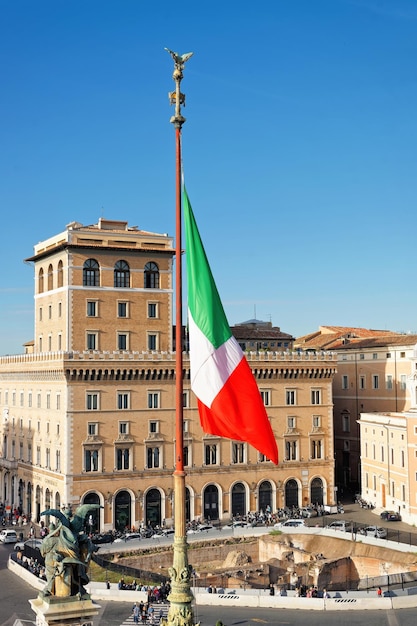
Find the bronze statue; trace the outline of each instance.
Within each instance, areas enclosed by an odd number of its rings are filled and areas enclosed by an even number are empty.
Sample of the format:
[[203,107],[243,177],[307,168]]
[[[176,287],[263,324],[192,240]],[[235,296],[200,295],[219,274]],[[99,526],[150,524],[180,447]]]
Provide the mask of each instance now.
[[62,512],[56,509],[48,509],[40,515],[51,515],[59,519],[59,524],[50,524],[50,532],[43,541],[40,549],[43,557],[44,555],[47,583],[41,594],[45,596],[51,595],[61,597],[77,596],[82,597],[88,596],[84,586],[89,582],[87,568],[93,553],[98,550],[84,531],[85,518],[89,511],[101,507],[97,504],[85,504],[78,507],[73,515],[69,507]]

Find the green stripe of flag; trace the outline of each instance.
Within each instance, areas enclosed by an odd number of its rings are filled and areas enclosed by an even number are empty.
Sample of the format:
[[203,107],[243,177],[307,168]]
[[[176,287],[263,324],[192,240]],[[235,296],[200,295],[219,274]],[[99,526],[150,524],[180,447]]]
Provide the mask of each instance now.
[[183,209],[186,239],[186,258],[187,274],[188,306],[194,321],[207,338],[216,349],[231,337],[231,332],[211,271],[186,190],[184,185],[183,190]]

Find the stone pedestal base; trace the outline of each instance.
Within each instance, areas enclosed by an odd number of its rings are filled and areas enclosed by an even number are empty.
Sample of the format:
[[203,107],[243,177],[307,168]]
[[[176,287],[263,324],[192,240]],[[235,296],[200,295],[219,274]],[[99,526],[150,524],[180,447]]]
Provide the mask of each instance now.
[[63,598],[52,596],[42,597],[40,596],[33,600],[29,600],[32,608],[36,615],[36,626],[93,626],[93,617],[99,613],[100,606],[92,602],[90,598],[80,600],[77,597]]

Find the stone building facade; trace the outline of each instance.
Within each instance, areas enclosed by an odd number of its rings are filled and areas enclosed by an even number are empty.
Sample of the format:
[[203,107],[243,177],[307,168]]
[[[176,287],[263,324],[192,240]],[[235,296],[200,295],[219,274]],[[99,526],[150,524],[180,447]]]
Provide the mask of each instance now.
[[[102,505],[92,521],[95,530],[167,524],[173,520],[173,476],[175,461],[175,354],[172,350],[172,266],[174,251],[170,237],[129,227],[126,222],[102,220],[91,227],[72,222],[63,232],[36,245],[32,258],[35,276],[35,311],[33,348],[25,354],[0,357],[0,395],[2,442],[0,460],[0,498],[7,507],[17,507],[37,521],[43,509],[93,502]],[[250,511],[302,505],[312,502],[327,504],[335,502],[332,383],[336,370],[336,356],[330,352],[303,353],[266,351],[246,353],[265,404],[278,445],[280,463],[276,466],[245,443],[212,437],[201,431],[195,399],[190,390],[188,353],[183,356],[184,406],[184,457],[186,473],[186,515],[189,520],[200,518],[223,521]]]

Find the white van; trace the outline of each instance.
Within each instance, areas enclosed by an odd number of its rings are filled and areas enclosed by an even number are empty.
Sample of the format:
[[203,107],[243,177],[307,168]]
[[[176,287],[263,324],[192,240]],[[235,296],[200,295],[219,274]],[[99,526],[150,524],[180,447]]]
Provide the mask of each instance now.
[[337,530],[345,532],[351,532],[352,529],[352,525],[350,521],[340,520],[338,520],[333,522],[326,526],[327,529],[333,530]]
[[17,534],[14,530],[9,530],[5,529],[0,532],[0,542],[5,543],[16,543],[18,539]]
[[286,528],[290,527],[295,528],[306,527],[305,523],[303,519],[289,519],[282,522],[278,523],[274,525],[274,528],[280,529],[281,528]]

